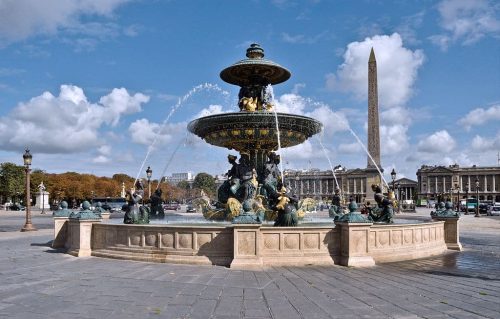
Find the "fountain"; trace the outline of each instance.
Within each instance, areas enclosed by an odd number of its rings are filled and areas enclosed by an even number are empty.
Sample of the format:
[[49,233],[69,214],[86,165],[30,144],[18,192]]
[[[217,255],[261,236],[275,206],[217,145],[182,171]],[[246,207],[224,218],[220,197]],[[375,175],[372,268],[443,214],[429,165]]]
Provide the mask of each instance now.
[[[323,124],[309,117],[273,112],[272,98],[266,88],[286,81],[291,73],[281,66],[264,58],[264,50],[258,45],[253,43],[247,51],[247,58],[223,70],[220,75],[224,81],[240,86],[239,101],[240,112],[219,114],[199,118],[189,123],[189,131],[204,139],[209,144],[237,151],[240,157],[230,154],[228,160],[232,167],[227,173],[228,179],[219,189],[217,207],[204,203],[204,216],[208,219],[201,223],[149,224],[149,215],[139,203],[144,191],[139,179],[134,190],[127,193],[125,224],[100,219],[97,215],[85,211],[69,214],[65,207],[54,214],[54,248],[63,248],[73,256],[93,256],[141,261],[217,265],[239,268],[286,265],[339,265],[359,267],[368,267],[380,262],[400,261],[442,254],[448,249],[462,250],[458,235],[458,216],[443,214],[435,216],[433,221],[414,223],[376,224],[373,220],[392,220],[392,211],[389,201],[381,195],[381,190],[376,188],[376,198],[382,205],[380,210],[371,211],[372,221],[358,213],[356,203],[351,203],[348,214],[333,212],[337,220],[320,223],[299,223],[301,205],[297,205],[295,197],[287,192],[280,168],[279,148],[297,145],[321,131]],[[261,222],[266,219],[275,221],[276,228]],[[340,192],[334,202],[340,207]],[[162,213],[155,209],[152,217]]]
[[228,173],[229,181],[222,185],[218,191],[218,205],[212,208],[208,203],[202,204],[203,214],[208,220],[228,220],[234,223],[258,223],[265,219],[276,219],[275,226],[295,226],[302,212],[284,186],[282,175],[277,165],[281,161],[275,152],[282,148],[296,146],[322,130],[322,124],[317,120],[301,115],[278,113],[274,108],[270,86],[284,82],[292,76],[287,69],[274,62],[264,58],[264,50],[257,44],[253,44],[247,49],[246,58],[222,70],[220,76],[223,81],[240,87],[238,104],[240,112],[217,114],[196,119],[189,123],[188,130],[200,137],[210,144],[239,152],[240,158],[238,164],[235,157],[229,160],[233,167]]

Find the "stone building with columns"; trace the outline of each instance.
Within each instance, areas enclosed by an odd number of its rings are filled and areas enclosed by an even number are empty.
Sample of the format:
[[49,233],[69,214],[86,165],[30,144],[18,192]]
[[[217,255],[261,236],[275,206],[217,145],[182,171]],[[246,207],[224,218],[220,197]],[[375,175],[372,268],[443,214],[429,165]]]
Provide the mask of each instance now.
[[[463,199],[479,196],[479,201],[489,201],[500,202],[500,167],[481,167],[477,166],[467,167],[462,167],[455,164],[448,166],[430,166],[424,165],[417,171],[418,187],[418,195],[420,199],[435,200],[440,196],[447,198],[452,198],[455,202],[458,198]],[[478,185],[476,188],[476,180]]]

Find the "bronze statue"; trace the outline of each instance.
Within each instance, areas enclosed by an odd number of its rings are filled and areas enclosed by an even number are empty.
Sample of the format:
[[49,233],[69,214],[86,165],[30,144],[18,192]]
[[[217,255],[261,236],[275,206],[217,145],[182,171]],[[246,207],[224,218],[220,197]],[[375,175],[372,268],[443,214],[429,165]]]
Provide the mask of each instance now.
[[280,156],[273,152],[268,153],[268,160],[264,166],[264,178],[261,182],[262,186],[261,190],[261,194],[266,197],[270,197],[272,198],[277,196],[277,191],[282,188],[281,177],[281,173],[279,169],[278,165],[280,161]]
[[97,202],[95,205],[94,211],[97,215],[102,216],[102,213],[108,212],[102,207],[102,203],[101,202]]
[[135,191],[132,193],[131,191],[127,191],[126,197],[127,199],[127,205],[123,208],[125,208],[124,224],[145,224],[149,223],[149,210],[146,206],[142,205],[142,201],[144,196],[144,187],[140,178],[135,185]]
[[374,222],[389,223],[393,223],[393,219],[394,213],[392,203],[393,202],[382,194],[382,188],[378,185],[374,184],[371,186],[374,193],[374,198],[378,206],[374,208],[369,212],[368,218]]
[[162,203],[162,190],[159,188],[154,191],[150,198],[151,204],[151,211],[150,218],[153,219],[164,219],[165,215]]
[[332,198],[332,204],[330,208],[329,209],[329,217],[334,218],[334,220],[336,220],[344,214],[343,209],[341,205],[341,201],[340,188],[336,187],[335,192]]

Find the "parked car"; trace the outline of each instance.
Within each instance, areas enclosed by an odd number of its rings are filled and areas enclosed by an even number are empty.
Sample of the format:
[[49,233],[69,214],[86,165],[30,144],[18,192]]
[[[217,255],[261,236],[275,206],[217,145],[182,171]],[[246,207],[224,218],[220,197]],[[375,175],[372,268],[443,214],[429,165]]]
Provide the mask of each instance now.
[[10,210],[15,211],[24,211],[25,209],[26,208],[22,205],[17,203],[12,204],[9,208]]
[[196,208],[191,204],[188,204],[186,208],[186,212],[191,213],[189,212],[194,212],[192,213],[196,212]]
[[163,205],[164,210],[179,210],[181,209],[181,205],[178,203],[168,203]]
[[489,206],[487,213],[488,216],[493,216],[497,215],[500,216],[500,205],[492,205],[494,206]]
[[479,214],[487,214],[489,205],[488,205],[484,203],[480,203],[479,206]]

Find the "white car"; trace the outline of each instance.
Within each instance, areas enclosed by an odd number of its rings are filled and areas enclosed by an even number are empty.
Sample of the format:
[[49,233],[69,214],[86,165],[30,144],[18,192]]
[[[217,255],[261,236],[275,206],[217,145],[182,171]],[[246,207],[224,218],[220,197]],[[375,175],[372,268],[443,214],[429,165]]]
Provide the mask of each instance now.
[[487,214],[488,216],[492,216],[496,215],[500,216],[500,205],[492,205],[494,206],[489,206],[488,209]]

